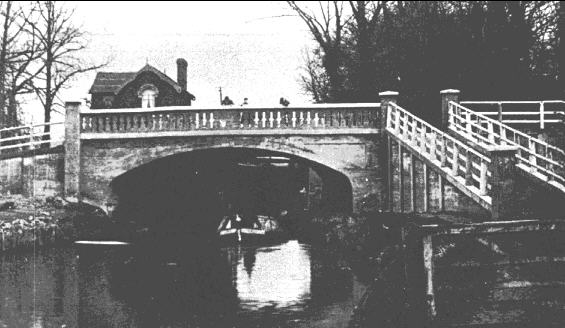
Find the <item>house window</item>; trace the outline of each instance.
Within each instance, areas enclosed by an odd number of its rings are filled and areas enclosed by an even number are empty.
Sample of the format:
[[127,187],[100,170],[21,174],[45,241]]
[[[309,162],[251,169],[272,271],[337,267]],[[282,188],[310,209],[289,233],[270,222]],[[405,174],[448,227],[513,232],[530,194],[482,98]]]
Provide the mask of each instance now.
[[104,97],[103,98],[103,104],[104,108],[112,108],[113,98],[112,96],[106,96]]
[[153,90],[148,89],[148,90],[143,91],[142,96],[142,108],[150,108],[155,107],[155,104],[156,92]]
[[154,85],[150,84],[145,84],[139,89],[138,94],[138,95],[141,99],[141,107],[144,108],[151,108],[156,106],[155,103],[155,99],[158,95],[159,94],[158,90]]

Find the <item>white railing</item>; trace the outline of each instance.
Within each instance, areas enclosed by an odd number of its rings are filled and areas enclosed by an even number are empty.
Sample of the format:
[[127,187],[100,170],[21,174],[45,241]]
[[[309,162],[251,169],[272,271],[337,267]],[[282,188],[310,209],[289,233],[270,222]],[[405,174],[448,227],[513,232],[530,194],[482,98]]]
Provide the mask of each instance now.
[[159,107],[148,109],[136,108],[118,109],[84,110],[80,112],[81,132],[90,134],[127,133],[214,130],[255,130],[326,129],[369,129],[378,128],[378,116],[379,103],[361,104],[322,104],[293,107],[241,107],[231,106],[202,108],[185,106],[179,107]]
[[434,127],[395,104],[391,103],[387,110],[387,130],[412,148],[412,150],[420,154],[465,185],[474,193],[485,198],[486,202],[491,203],[491,199],[488,195],[491,188],[489,179],[492,175],[490,167],[491,158],[480,153],[464,143]]
[[565,114],[565,101],[561,100],[545,100],[543,101],[461,101],[461,105],[471,106],[472,110],[503,123],[511,125],[517,124],[521,126],[528,125],[536,125],[541,129],[545,129],[546,125],[561,124],[564,122]]
[[61,143],[64,139],[62,133],[44,132],[45,126],[50,126],[52,131],[52,127],[63,126],[64,122],[52,122],[40,124],[29,125],[0,129],[0,153],[12,152],[14,151],[34,149],[38,146],[46,144],[54,144]]
[[561,149],[536,138],[530,136],[507,125],[486,116],[482,113],[475,112],[461,105],[454,102],[449,102],[449,129],[479,144],[488,145],[513,145],[518,146],[517,156],[519,163],[524,165],[532,173],[542,174],[548,180],[555,181],[565,186],[565,172],[564,168],[565,158],[565,152]]

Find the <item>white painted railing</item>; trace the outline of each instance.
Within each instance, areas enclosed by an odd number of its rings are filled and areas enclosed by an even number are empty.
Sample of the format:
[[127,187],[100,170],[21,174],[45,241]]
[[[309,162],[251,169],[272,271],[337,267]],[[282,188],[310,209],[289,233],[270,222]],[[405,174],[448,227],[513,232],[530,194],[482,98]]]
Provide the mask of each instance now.
[[510,125],[517,125],[521,126],[528,125],[539,126],[540,129],[545,129],[547,125],[563,124],[565,116],[565,101],[561,100],[546,100],[542,101],[461,101],[460,103],[469,107],[474,111],[503,123]]
[[449,129],[479,144],[488,145],[513,145],[518,146],[517,156],[519,163],[526,167],[528,172],[533,173],[542,178],[548,181],[553,181],[557,182],[561,185],[565,185],[565,172],[564,168],[565,158],[565,152],[561,149],[536,138],[530,136],[507,125],[488,117],[482,113],[475,112],[461,105],[454,102],[449,102]]
[[63,135],[55,136],[53,132],[44,133],[45,126],[55,127],[58,126],[63,126],[64,122],[51,122],[41,124],[29,125],[0,129],[0,153],[17,150],[29,150],[41,145],[48,144],[61,143],[63,140]]
[[464,143],[436,128],[392,102],[387,109],[387,131],[406,143],[413,150],[426,158],[470,189],[474,193],[484,198],[490,204],[492,199],[487,196],[491,187],[488,180],[492,175],[489,164],[491,161],[489,157],[480,153]]

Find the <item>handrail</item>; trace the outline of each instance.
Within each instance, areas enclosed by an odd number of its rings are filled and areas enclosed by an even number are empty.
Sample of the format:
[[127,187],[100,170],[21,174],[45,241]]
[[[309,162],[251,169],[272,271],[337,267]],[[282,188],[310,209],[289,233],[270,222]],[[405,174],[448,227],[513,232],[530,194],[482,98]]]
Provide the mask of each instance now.
[[[564,121],[561,116],[565,115],[565,108],[562,106],[558,106],[564,109],[546,110],[546,105],[553,104],[565,105],[565,101],[561,100],[542,100],[538,101],[461,101],[460,104],[465,105],[497,105],[498,109],[497,111],[485,111],[475,109],[475,112],[479,112],[486,116],[496,116],[497,120],[503,123],[512,124],[539,124],[540,129],[545,129],[546,124],[563,123]],[[534,104],[539,106],[537,111],[528,110],[522,111],[514,110],[512,111],[503,109],[503,105],[535,105]],[[506,118],[510,116],[530,116],[533,118],[527,119]]]
[[487,177],[492,176],[490,168],[491,159],[486,155],[482,154],[466,144],[443,132],[394,103],[390,103],[387,109],[387,119],[386,130],[410,146],[414,152],[415,151],[426,158],[456,179],[460,179],[462,183],[474,193],[482,197],[490,204],[492,199],[488,195],[490,187]]
[[[51,122],[47,123],[43,123],[6,128],[0,130],[0,152],[11,149],[18,149],[24,150],[39,145],[55,142],[59,142],[63,140],[62,136],[53,138],[52,132],[34,131],[38,128],[49,126],[63,125],[65,122]],[[3,134],[9,136],[2,138]]]
[[565,185],[565,151],[502,123],[478,112],[473,111],[455,102],[449,102],[449,129],[463,136],[476,142],[488,145],[513,145],[518,146],[518,152],[517,157],[519,162],[527,166],[532,173],[540,171],[547,176],[549,180],[556,180]]
[[50,126],[57,125],[61,125],[65,123],[62,121],[58,122],[53,122],[43,123],[28,125],[19,126],[0,129],[0,133],[2,132],[18,130],[24,129],[28,129],[38,127]]

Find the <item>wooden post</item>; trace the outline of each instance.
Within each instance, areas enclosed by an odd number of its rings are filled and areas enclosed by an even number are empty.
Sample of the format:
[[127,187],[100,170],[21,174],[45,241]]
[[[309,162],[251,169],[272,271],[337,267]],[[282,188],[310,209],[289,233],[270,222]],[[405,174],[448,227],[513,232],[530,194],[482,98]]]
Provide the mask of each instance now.
[[503,118],[502,103],[500,102],[498,102],[498,121],[501,123],[503,123]]
[[516,154],[519,146],[493,146],[487,148],[491,161],[490,165],[491,177],[491,187],[490,194],[492,201],[492,206],[491,211],[492,219],[497,220],[510,217],[514,214],[515,207],[514,187],[516,176]]
[[456,177],[458,176],[459,166],[459,151],[458,146],[456,142],[455,141],[453,145],[452,162],[452,174],[455,178]]
[[485,160],[481,160],[480,171],[480,180],[479,187],[480,195],[487,195],[487,191],[488,189],[487,185],[488,181],[487,176],[488,170],[488,166],[486,161]]
[[410,177],[410,206],[411,212],[415,212],[415,157],[411,151],[410,156],[410,173],[409,171]]
[[423,193],[424,197],[423,206],[423,211],[425,214],[428,210],[429,197],[428,194],[428,167],[424,161],[423,166]]
[[68,199],[73,199],[78,200],[79,196],[80,166],[80,122],[80,102],[66,102],[65,105],[66,112],[65,123],[65,140],[64,144],[65,152],[65,166],[64,170],[65,174],[64,179],[64,196]]
[[438,173],[438,181],[440,193],[439,202],[439,206],[440,212],[443,212],[444,210],[444,183],[442,175]]
[[453,101],[458,104],[459,100],[460,91],[455,89],[448,89],[446,90],[442,90],[440,93],[442,101],[441,105],[442,107],[442,116],[441,127],[443,131],[447,131],[449,126],[449,102]]
[[545,105],[543,101],[541,102],[540,103],[540,128],[541,130],[545,129],[544,114],[545,116]]
[[532,171],[536,171],[535,165],[537,165],[537,158],[535,155],[537,152],[535,141],[533,139],[529,139],[528,142],[528,147],[530,151],[529,158],[529,162],[531,163],[532,167]]
[[440,160],[440,167],[445,167],[446,165],[447,147],[447,142],[445,136],[442,135],[441,137],[441,141],[442,147],[441,145]]
[[399,196],[400,209],[400,213],[404,212],[404,202],[403,173],[403,158],[402,145],[399,141],[398,144],[398,157],[399,177],[399,192],[400,198]]
[[469,186],[473,185],[472,168],[472,160],[471,156],[473,156],[472,152],[469,150],[467,150],[466,153],[466,158],[465,177],[465,184]]
[[[387,142],[387,147],[380,147],[383,149],[379,153],[379,162],[381,169],[381,176],[383,180],[383,187],[388,187],[387,191],[382,193],[381,202],[383,209],[393,210],[392,179],[393,174],[391,137],[390,139],[386,134],[387,120],[392,119],[388,115],[390,108],[390,104],[396,104],[399,93],[392,91],[379,92],[379,94],[381,107],[379,108],[377,117],[380,122],[376,122],[380,128],[380,136],[381,142]],[[400,113],[396,110],[395,121],[395,129],[397,136],[399,131],[400,117]],[[401,166],[400,168],[400,176],[402,175]],[[400,142],[399,144],[399,149],[401,149]],[[399,151],[399,156],[401,155],[401,151]]]
[[426,280],[426,295],[427,315],[429,320],[433,320],[436,315],[435,300],[433,282],[433,243],[431,235],[425,235],[423,238],[423,249],[424,265]]

